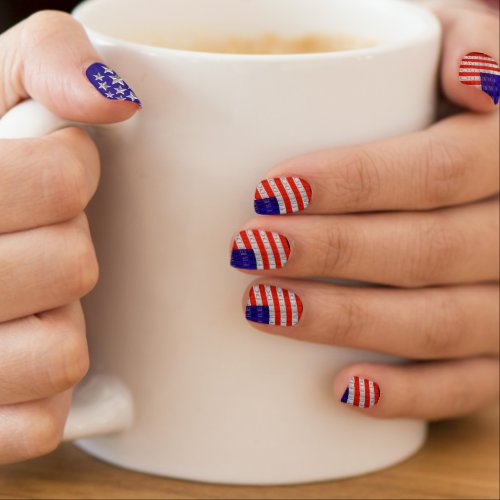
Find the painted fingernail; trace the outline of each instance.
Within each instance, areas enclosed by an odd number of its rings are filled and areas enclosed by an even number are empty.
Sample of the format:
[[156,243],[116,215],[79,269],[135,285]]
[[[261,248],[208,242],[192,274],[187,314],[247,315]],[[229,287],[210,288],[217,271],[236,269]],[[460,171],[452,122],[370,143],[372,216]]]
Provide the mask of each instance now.
[[380,390],[378,384],[371,380],[356,376],[352,376],[348,385],[341,399],[341,402],[350,405],[365,408],[374,406],[378,403],[380,396]]
[[500,68],[497,62],[485,53],[477,52],[471,52],[463,57],[460,65],[459,74],[459,78],[462,84],[474,87],[482,90],[492,98],[495,104],[499,103],[500,93]]
[[290,246],[288,240],[282,235],[275,232],[249,229],[240,231],[234,239],[231,258],[231,266],[242,269],[257,270],[279,269],[286,265],[290,252]]
[[304,210],[309,204],[311,200],[312,194],[311,188],[308,182],[303,179],[296,177],[278,177],[264,180],[256,187],[254,205],[256,213],[266,215],[274,215],[294,213]]
[[246,308],[246,319],[253,322],[278,326],[295,326],[300,320],[303,310],[302,302],[299,296],[292,291],[271,285],[261,285],[255,285],[251,288]]
[[122,101],[130,101],[142,107],[141,102],[132,90],[118,74],[103,64],[101,63],[95,63],[87,68],[86,73],[87,78],[98,91],[102,95],[108,99]]

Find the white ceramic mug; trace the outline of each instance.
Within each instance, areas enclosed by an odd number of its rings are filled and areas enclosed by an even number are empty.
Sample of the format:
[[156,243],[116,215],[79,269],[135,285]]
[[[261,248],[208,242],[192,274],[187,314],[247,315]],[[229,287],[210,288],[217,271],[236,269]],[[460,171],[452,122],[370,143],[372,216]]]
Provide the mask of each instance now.
[[[425,422],[410,420],[377,420],[351,411],[332,398],[331,379],[342,366],[353,361],[399,361],[391,357],[364,351],[290,341],[257,332],[245,323],[240,299],[250,278],[228,267],[230,238],[252,214],[253,189],[274,163],[311,150],[371,141],[425,128],[434,117],[440,32],[438,22],[429,12],[398,0],[91,0],[78,7],[73,15],[84,24],[103,61],[124,76],[141,99],[145,108],[126,123],[91,128],[103,157],[102,185],[88,212],[102,270],[99,286],[85,301],[93,374],[79,387],[66,429],[66,438],[85,437],[76,443],[94,456],[131,469],[192,480],[250,484],[289,483],[339,478],[375,470],[402,460],[419,448],[425,437]],[[375,47],[335,53],[287,55],[226,55],[175,50],[134,43],[148,36],[164,33],[250,36],[270,32],[287,36],[314,33],[349,33],[377,40]],[[13,110],[0,121],[0,137],[39,135],[66,125],[34,102],[26,102]]]

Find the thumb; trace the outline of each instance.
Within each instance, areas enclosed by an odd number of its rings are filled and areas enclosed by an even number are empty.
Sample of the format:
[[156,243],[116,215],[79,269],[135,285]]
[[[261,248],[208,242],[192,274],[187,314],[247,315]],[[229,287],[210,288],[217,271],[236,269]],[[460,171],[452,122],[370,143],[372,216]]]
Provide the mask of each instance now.
[[474,111],[486,112],[494,110],[498,100],[500,91],[499,44],[499,32],[498,17],[495,13],[472,7],[455,8],[447,6],[435,12],[443,22],[444,32],[444,38],[442,72],[441,78],[444,92],[449,99],[459,105]]
[[131,117],[140,108],[140,102],[127,84],[116,73],[100,62],[100,57],[92,46],[82,26],[68,14],[55,11],[40,11],[0,36],[0,116],[20,101],[30,97],[40,102],[52,112],[65,119],[87,123],[110,123],[122,121]]

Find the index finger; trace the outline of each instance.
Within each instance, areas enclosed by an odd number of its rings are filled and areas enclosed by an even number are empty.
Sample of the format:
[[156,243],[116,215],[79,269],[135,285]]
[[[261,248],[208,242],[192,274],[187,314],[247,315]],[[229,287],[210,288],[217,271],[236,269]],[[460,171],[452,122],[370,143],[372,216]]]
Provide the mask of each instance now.
[[494,110],[500,97],[500,69],[498,65],[500,60],[498,15],[485,11],[479,11],[469,8],[452,8],[448,7],[435,11],[443,24],[445,33],[443,51],[443,59],[441,73],[442,84],[445,95],[452,101],[461,106],[476,111],[486,112]]
[[[391,139],[375,142],[360,146],[336,148],[309,153],[283,162],[274,167],[259,185],[255,195],[255,210],[263,215],[291,213],[304,210],[306,214],[328,214],[362,212],[385,210],[423,210],[466,203],[488,197],[498,192],[498,137],[499,131],[498,114],[482,115],[469,113],[454,116],[437,123],[426,130]],[[288,188],[298,184],[308,190],[305,202],[298,203],[300,195]]]
[[41,138],[31,139],[14,139],[1,141],[0,152],[0,234],[20,231],[47,225],[52,225],[72,219],[82,212],[96,191],[100,174],[100,161],[97,147],[86,132],[79,128],[72,127],[60,130]]

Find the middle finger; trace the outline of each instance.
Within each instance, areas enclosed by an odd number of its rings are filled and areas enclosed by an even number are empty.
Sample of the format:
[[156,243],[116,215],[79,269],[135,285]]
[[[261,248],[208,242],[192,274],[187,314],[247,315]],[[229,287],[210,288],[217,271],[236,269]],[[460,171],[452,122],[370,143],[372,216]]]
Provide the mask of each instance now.
[[[284,277],[301,277],[312,276],[355,280],[406,287],[416,287],[439,284],[454,284],[497,280],[499,275],[498,200],[494,199],[475,204],[427,212],[413,213],[389,213],[330,216],[262,217],[253,219],[236,237],[233,246],[231,265],[246,270],[255,269],[264,274],[278,274]],[[278,249],[283,254],[280,260]]]
[[27,231],[4,235],[0,235],[0,323],[48,310],[54,309],[74,301],[88,293],[96,284],[98,273],[98,266],[94,249],[92,244],[87,220],[84,213],[71,221],[52,226],[34,229]]

